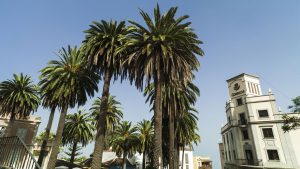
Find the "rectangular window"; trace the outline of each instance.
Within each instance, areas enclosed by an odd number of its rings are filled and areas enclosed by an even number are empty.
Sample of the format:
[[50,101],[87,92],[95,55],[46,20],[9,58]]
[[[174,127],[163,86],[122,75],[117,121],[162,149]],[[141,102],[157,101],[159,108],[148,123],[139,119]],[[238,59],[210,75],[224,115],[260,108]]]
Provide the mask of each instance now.
[[274,137],[273,133],[272,128],[264,128],[262,129],[264,138],[274,138]]
[[258,110],[258,114],[260,118],[264,118],[269,117],[268,110]]
[[269,160],[281,160],[279,158],[278,151],[276,150],[267,150],[267,152]]
[[187,152],[185,155],[185,163],[188,164],[189,164],[189,160]]
[[249,138],[247,129],[243,129],[245,130],[242,130],[243,139],[246,140],[250,139]]
[[242,98],[240,98],[236,100],[237,102],[237,106],[239,106],[243,105],[243,101]]

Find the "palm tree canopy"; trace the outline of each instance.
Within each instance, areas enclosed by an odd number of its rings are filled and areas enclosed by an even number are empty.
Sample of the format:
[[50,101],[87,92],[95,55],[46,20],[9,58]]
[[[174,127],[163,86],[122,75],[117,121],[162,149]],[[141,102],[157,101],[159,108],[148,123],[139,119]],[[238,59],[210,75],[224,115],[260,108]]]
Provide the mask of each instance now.
[[83,50],[85,54],[88,58],[90,65],[96,65],[99,70],[101,75],[103,75],[105,71],[110,71],[115,75],[115,79],[121,74],[122,62],[122,58],[123,52],[116,53],[116,49],[120,48],[123,44],[122,39],[129,33],[129,29],[127,29],[124,21],[119,22],[113,21],[108,22],[102,19],[101,22],[93,22],[93,23],[88,30],[84,31],[86,35],[83,44]]
[[87,60],[83,56],[80,51],[77,47],[71,48],[69,45],[67,49],[63,48],[58,52],[59,60],[54,60],[50,61],[46,67],[41,70],[41,79],[39,84],[41,87],[43,103],[43,106],[47,107],[52,106],[57,106],[61,107],[64,105],[68,105],[73,108],[76,104],[81,105],[85,103],[87,99],[87,95],[91,97],[94,96],[94,92],[98,90],[97,84],[100,78],[98,74],[93,70],[87,67]]
[[[123,117],[123,113],[120,106],[121,106],[121,102],[117,101],[115,96],[109,96],[108,99],[108,106],[106,119],[107,129],[108,132],[112,132],[122,119]],[[100,112],[101,98],[96,98],[91,108],[90,109],[92,113],[91,112],[91,116],[95,119],[98,119],[99,117]]]
[[187,111],[176,118],[176,137],[179,142],[182,146],[189,145],[190,145],[191,147],[192,143],[197,144],[199,141],[200,143],[200,137],[197,133],[198,129],[197,124],[198,117],[196,116],[197,110],[193,108],[189,108]]
[[128,21],[133,25],[130,29],[134,32],[127,36],[125,45],[117,51],[122,51],[130,48],[132,52],[125,61],[131,69],[129,74],[131,82],[134,81],[138,88],[143,88],[143,81],[145,77],[148,85],[153,77],[157,76],[166,80],[164,81],[171,81],[178,80],[186,82],[193,78],[192,71],[197,70],[199,66],[199,62],[196,57],[196,55],[204,55],[204,53],[198,45],[202,43],[194,32],[190,27],[191,22],[182,22],[190,16],[185,15],[177,18],[175,18],[177,7],[170,8],[163,16],[158,5],[154,10],[154,19],[152,20],[150,16],[145,12],[141,10],[140,13],[144,20],[146,27],[144,27],[136,22],[132,21]]
[[62,142],[64,145],[68,144],[72,144],[76,142],[78,142],[82,144],[82,146],[86,146],[93,138],[94,133],[95,129],[94,125],[92,125],[92,121],[94,120],[88,113],[84,113],[84,111],[79,109],[78,113],[71,114],[67,115],[65,124],[63,132]]
[[116,129],[113,134],[113,138],[111,142],[112,147],[113,151],[115,151],[118,156],[122,156],[120,155],[125,152],[130,156],[132,156],[137,150],[139,141],[137,133],[136,134],[137,129],[136,127],[132,127],[131,124],[131,122],[126,121],[122,121],[116,128]]
[[148,147],[149,148],[151,143],[153,139],[154,133],[154,129],[152,124],[151,121],[147,120],[142,120],[144,121],[138,122],[137,126],[137,130],[139,137],[139,138],[141,145],[141,149],[144,149]]
[[[187,82],[187,85],[182,84],[173,82],[174,83],[167,84],[169,85],[165,84],[162,86],[162,99],[163,109],[168,111],[172,111],[172,110],[179,113],[184,112],[190,107],[196,103],[197,99],[200,95],[200,91],[198,87],[193,83],[191,82]],[[151,109],[153,110],[155,101],[155,96],[154,83],[152,83],[144,89],[144,96],[148,96],[146,98],[146,102],[149,102],[152,107]],[[172,105],[174,109],[170,110],[170,108]]]
[[11,114],[12,118],[19,117],[24,117],[28,116],[31,112],[36,111],[40,103],[38,88],[36,85],[34,85],[30,77],[21,73],[22,74],[18,75],[14,74],[12,80],[7,80],[0,83],[0,115],[7,115]]

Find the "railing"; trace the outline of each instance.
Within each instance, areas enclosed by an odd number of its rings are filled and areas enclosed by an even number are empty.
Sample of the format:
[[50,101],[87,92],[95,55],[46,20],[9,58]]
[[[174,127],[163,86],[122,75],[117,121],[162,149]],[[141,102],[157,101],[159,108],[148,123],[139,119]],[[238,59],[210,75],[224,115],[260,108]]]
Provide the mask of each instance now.
[[4,166],[13,168],[14,169],[40,169],[40,167],[35,159],[25,144],[19,137],[15,136],[11,137],[6,137],[0,138],[0,166]]
[[260,159],[236,159],[236,163],[240,165],[247,165],[258,166],[262,166],[263,164],[262,165],[262,160]]
[[245,119],[240,119],[242,120],[238,120],[238,124],[241,125],[247,125],[247,120]]

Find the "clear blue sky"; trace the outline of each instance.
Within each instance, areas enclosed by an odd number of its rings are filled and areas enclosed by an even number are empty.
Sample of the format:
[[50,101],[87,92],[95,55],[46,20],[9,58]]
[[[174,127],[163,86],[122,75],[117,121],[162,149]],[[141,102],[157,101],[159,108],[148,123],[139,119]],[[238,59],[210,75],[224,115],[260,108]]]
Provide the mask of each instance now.
[[[204,43],[202,47],[206,55],[200,58],[201,68],[196,74],[195,82],[201,90],[201,95],[195,107],[199,110],[199,125],[202,142],[195,149],[194,154],[212,157],[215,169],[220,168],[218,146],[221,125],[226,121],[224,110],[225,103],[228,98],[227,86],[225,80],[242,72],[256,74],[262,77],[261,83],[265,94],[268,88],[272,88],[277,100],[277,104],[287,111],[286,107],[290,104],[290,99],[300,94],[300,72],[299,68],[300,58],[300,1],[296,0],[283,1],[279,0],[253,0],[249,1],[233,0],[220,1],[214,0],[181,1],[176,0],[158,2],[164,11],[172,6],[179,6],[178,15],[188,14],[193,27],[200,38]],[[32,76],[35,82],[38,82],[39,70],[44,67],[49,60],[58,58],[54,53],[63,46],[80,44],[84,37],[82,30],[86,30],[91,22],[103,19],[127,20],[131,19],[140,22],[139,8],[152,13],[157,1],[132,0],[128,1],[101,1],[97,0],[79,1],[70,0],[30,1],[1,0],[0,5],[0,81],[12,78],[12,74],[23,72]],[[115,82],[110,92],[121,101],[125,115],[124,119],[136,122],[146,118],[150,118],[149,108],[141,94],[133,87],[126,83]],[[40,108],[36,114],[43,117],[39,130],[45,129],[49,111]],[[86,148],[85,154],[89,154],[93,148],[93,144]],[[88,110],[91,101],[85,106]],[[56,128],[57,122],[52,126]],[[101,82],[99,88],[103,88]]]

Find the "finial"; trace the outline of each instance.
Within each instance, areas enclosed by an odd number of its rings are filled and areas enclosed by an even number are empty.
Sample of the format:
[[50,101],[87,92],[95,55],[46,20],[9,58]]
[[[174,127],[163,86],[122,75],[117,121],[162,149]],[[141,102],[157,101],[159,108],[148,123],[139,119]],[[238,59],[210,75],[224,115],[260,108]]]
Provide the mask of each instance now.
[[269,88],[268,93],[271,94],[272,94],[272,92],[271,88]]
[[282,111],[281,107],[278,107],[278,111],[281,112],[282,112]]

